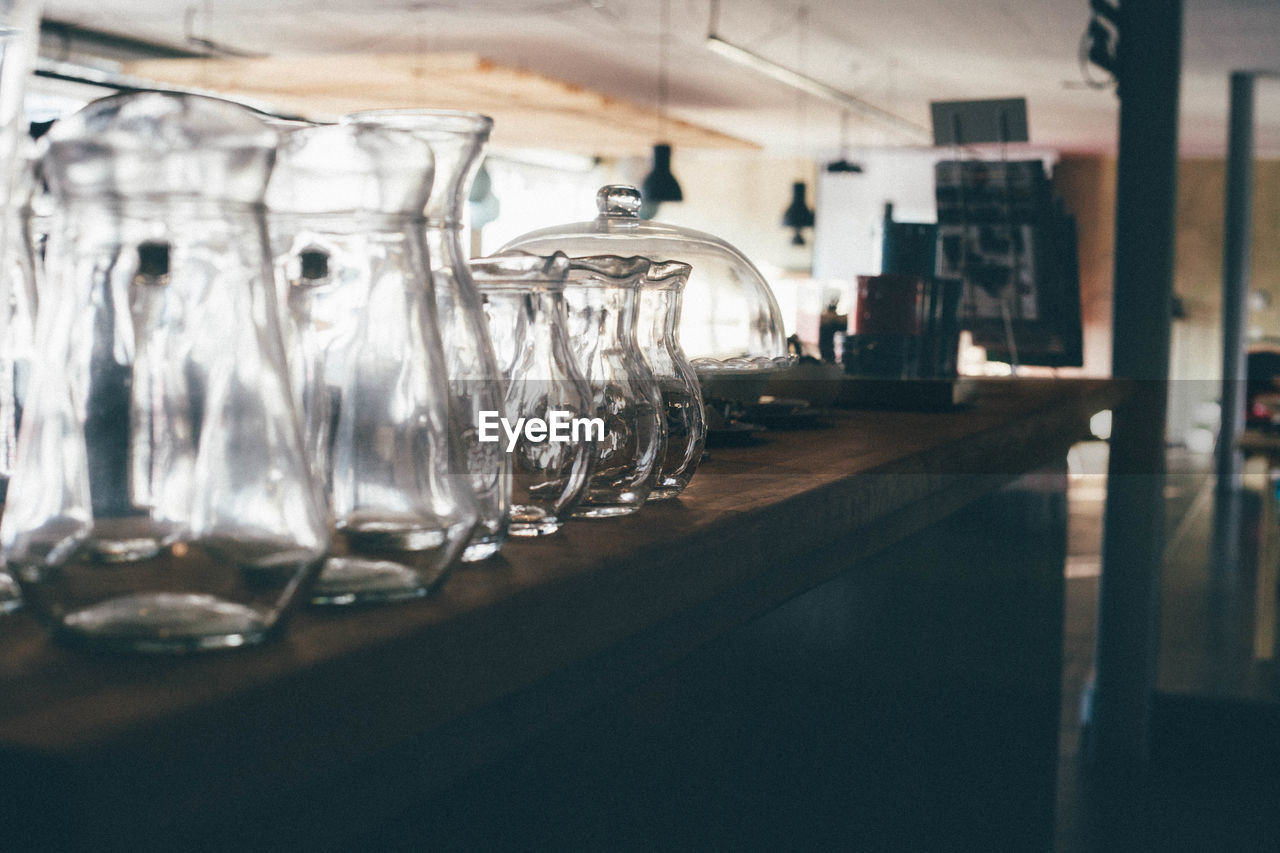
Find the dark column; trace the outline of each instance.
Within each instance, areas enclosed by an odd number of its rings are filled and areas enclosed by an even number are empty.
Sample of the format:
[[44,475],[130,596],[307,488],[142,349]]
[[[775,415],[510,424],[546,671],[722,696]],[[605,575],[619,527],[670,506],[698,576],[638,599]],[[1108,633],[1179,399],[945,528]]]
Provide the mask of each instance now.
[[1241,465],[1237,443],[1244,425],[1246,370],[1245,347],[1250,276],[1253,197],[1254,147],[1254,100],[1255,78],[1252,72],[1235,72],[1230,77],[1230,113],[1224,227],[1223,274],[1223,380],[1221,426],[1217,458],[1217,482],[1220,488],[1237,488]]
[[1134,380],[1133,394],[1114,411],[1103,549],[1096,678],[1088,757],[1101,765],[1142,766],[1147,758],[1149,717],[1157,648],[1157,600],[1163,545],[1163,483],[1176,204],[1178,96],[1181,64],[1182,0],[1124,0],[1120,12],[1119,78],[1121,98],[1115,247],[1113,376]]

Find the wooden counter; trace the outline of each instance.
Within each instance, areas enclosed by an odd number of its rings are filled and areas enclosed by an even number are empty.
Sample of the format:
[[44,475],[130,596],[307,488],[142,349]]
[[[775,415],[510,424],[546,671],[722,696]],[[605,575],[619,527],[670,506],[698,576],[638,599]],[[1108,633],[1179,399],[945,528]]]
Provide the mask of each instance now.
[[[183,659],[112,657],[59,648],[24,613],[0,618],[0,786],[22,836],[138,848],[141,829],[155,846],[222,833],[239,821],[256,821],[252,845],[271,847],[273,830],[296,839],[288,818],[308,808],[306,825],[316,838],[360,820],[378,822],[414,803],[418,795],[487,764],[522,741],[679,660],[701,644],[835,577],[850,565],[916,533],[1021,475],[1062,458],[1070,444],[1087,436],[1088,417],[1118,400],[1122,387],[1106,381],[1017,381],[985,382],[973,408],[949,413],[851,412],[835,414],[823,429],[770,433],[756,445],[715,450],[680,501],[646,508],[628,519],[576,522],[546,541],[512,542],[498,559],[457,570],[434,598],[410,604],[350,611],[310,610],[298,614],[283,640],[261,648]],[[841,561],[808,559],[826,549],[839,549]]]

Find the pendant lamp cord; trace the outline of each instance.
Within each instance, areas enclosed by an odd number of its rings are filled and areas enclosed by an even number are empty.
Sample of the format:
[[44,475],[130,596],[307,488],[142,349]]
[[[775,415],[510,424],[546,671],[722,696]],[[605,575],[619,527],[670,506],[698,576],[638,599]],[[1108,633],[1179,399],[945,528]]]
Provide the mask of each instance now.
[[659,140],[666,143],[667,129],[668,73],[668,45],[670,26],[670,0],[662,0],[660,10],[659,62],[658,81],[659,123]]
[[[805,3],[800,3],[797,12],[798,37],[797,42],[798,60],[797,64],[801,75],[805,75],[807,71],[807,63],[809,24],[809,6]],[[807,120],[806,95],[797,88],[796,95],[798,147],[797,155],[802,157],[807,136]],[[802,167],[801,173],[797,180],[806,180]]]

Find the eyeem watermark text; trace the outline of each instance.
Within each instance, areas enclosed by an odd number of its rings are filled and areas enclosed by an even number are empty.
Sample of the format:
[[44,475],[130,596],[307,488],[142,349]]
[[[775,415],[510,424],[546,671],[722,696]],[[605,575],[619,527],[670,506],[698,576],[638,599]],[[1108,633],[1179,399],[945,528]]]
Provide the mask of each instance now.
[[497,442],[501,440],[499,429],[505,434],[507,440],[506,451],[513,451],[522,434],[526,440],[536,443],[547,441],[559,442],[603,440],[605,432],[604,419],[597,417],[592,418],[576,417],[570,411],[550,410],[546,419],[520,417],[513,423],[496,411],[479,411],[478,416],[478,441],[483,442]]

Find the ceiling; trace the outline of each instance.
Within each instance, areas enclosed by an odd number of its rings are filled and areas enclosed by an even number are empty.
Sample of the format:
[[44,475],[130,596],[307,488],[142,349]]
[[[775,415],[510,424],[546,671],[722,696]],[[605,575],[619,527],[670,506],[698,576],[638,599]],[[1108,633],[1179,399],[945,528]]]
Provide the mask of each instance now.
[[[722,0],[714,30],[719,36],[927,128],[930,100],[1027,96],[1033,145],[1069,151],[1111,152],[1115,145],[1116,99],[1112,90],[1086,87],[1079,63],[1079,41],[1089,15],[1083,0],[734,0]],[[463,51],[653,108],[657,102],[662,0],[196,0],[186,5],[168,0],[45,0],[45,17],[139,39],[192,49],[192,37],[250,54],[380,54]],[[840,109],[721,58],[704,45],[713,15],[713,0],[670,0],[668,109],[672,116],[763,146],[771,155],[834,156],[842,141]],[[1227,73],[1240,68],[1280,68],[1280,0],[1186,0],[1181,146],[1188,156],[1220,154],[1225,138]],[[1280,156],[1280,80],[1259,87],[1259,153]],[[903,145],[909,141],[892,125],[850,113],[844,138],[852,146]],[[424,79],[405,79],[405,88],[420,95],[423,107],[451,98]]]

